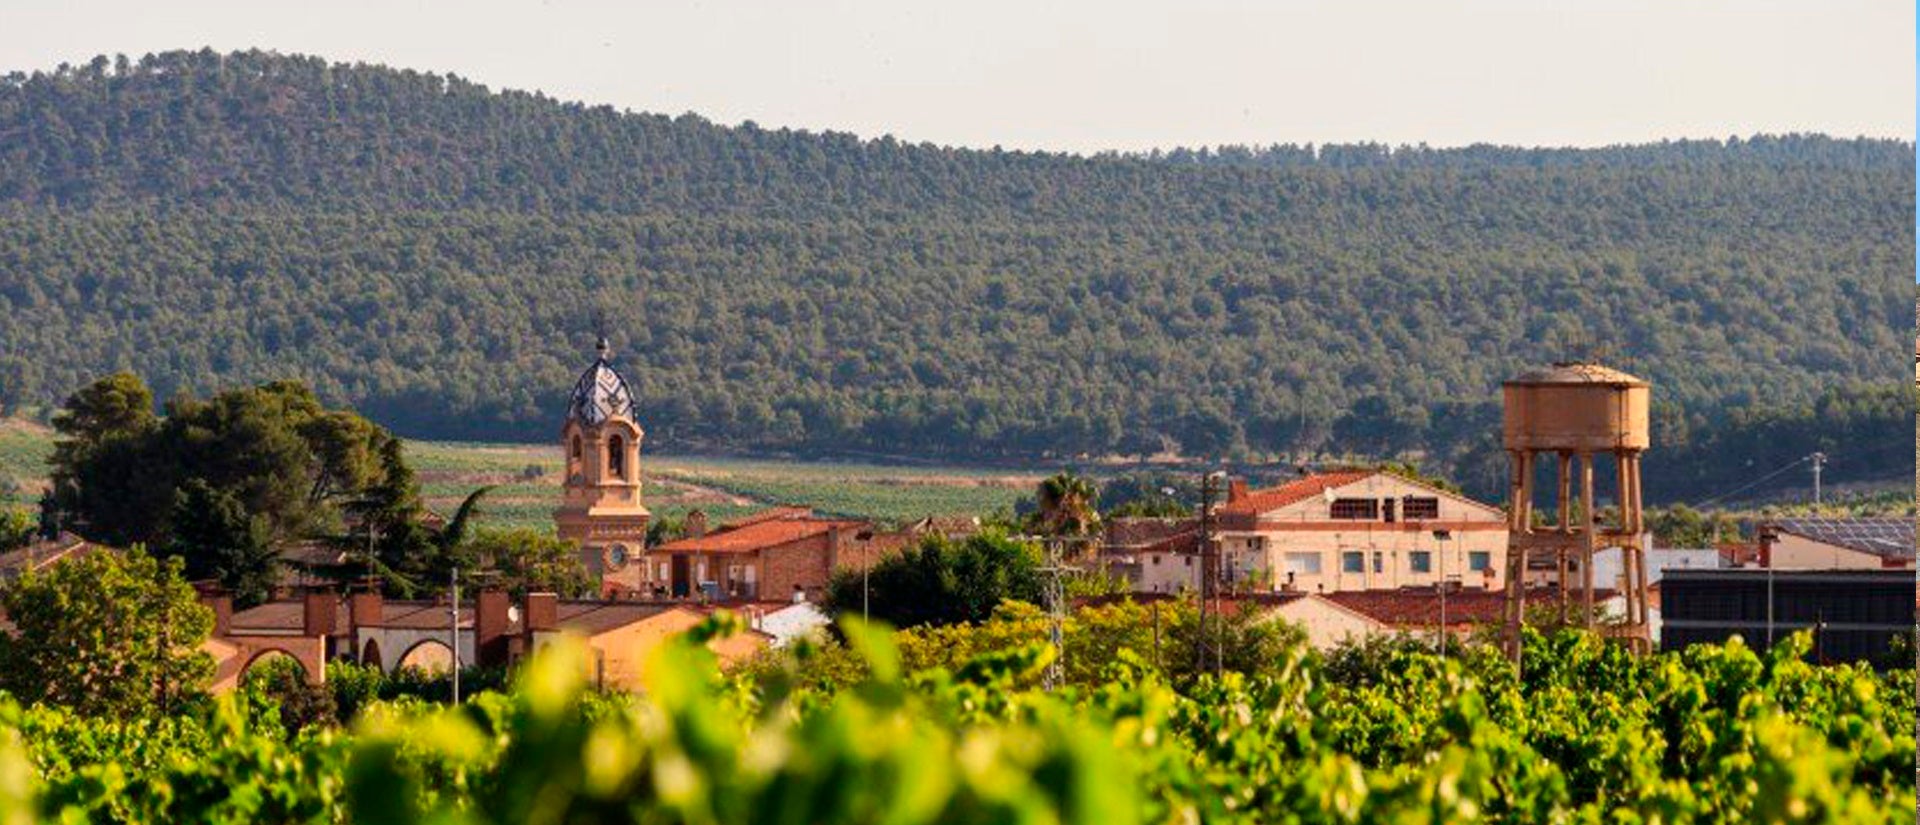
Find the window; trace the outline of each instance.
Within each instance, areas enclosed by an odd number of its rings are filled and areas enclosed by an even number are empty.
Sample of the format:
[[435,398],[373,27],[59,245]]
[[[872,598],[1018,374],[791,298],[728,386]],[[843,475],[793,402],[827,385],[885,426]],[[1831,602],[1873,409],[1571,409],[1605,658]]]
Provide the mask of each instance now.
[[1395,502],[1392,498],[1383,498],[1381,502],[1383,514],[1383,519],[1385,522],[1392,523],[1396,521]]
[[1322,571],[1321,563],[1322,559],[1320,553],[1290,552],[1285,555],[1285,572],[1302,575],[1320,575]]
[[624,439],[617,435],[610,440],[608,448],[608,471],[610,475],[622,479],[626,479],[625,463]]
[[1410,567],[1413,573],[1432,573],[1432,555],[1430,551],[1411,551],[1409,555]]
[[1376,550],[1373,554],[1373,572],[1377,574],[1384,572],[1384,554]]
[[1430,520],[1439,518],[1439,503],[1437,498],[1433,497],[1405,497],[1402,509],[1406,520]]
[[1473,551],[1468,553],[1468,567],[1470,571],[1478,572],[1490,569],[1491,565],[1491,553],[1486,551]]
[[577,462],[582,456],[582,442],[580,437],[576,435],[573,437],[571,445],[571,457]]
[[1356,551],[1342,552],[1342,571],[1349,573],[1363,573],[1365,568],[1364,561],[1364,554]]
[[1330,510],[1331,519],[1350,520],[1373,520],[1378,518],[1378,502],[1372,499],[1341,498],[1332,502]]

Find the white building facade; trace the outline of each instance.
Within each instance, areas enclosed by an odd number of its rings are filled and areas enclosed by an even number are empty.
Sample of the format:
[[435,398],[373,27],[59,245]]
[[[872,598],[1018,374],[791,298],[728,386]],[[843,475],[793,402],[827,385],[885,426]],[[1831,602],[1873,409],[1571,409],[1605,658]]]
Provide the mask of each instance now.
[[1318,593],[1434,586],[1444,580],[1471,589],[1503,587],[1508,535],[1504,512],[1495,507],[1384,471],[1360,470],[1314,474],[1275,488],[1253,491],[1236,482],[1219,512],[1219,538],[1224,577],[1240,590]]

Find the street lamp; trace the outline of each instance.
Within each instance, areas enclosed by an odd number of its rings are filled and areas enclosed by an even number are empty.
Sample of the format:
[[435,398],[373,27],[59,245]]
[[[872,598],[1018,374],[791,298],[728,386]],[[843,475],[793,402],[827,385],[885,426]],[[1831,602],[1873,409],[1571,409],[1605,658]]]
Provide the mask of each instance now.
[[861,542],[862,550],[862,620],[870,620],[870,602],[869,575],[871,567],[871,543],[874,533],[871,529],[859,531],[854,538]]
[[1436,577],[1439,605],[1438,645],[1440,656],[1445,658],[1447,650],[1447,639],[1446,590],[1447,578],[1445,570],[1445,557],[1444,542],[1451,537],[1450,531],[1443,529],[1432,530],[1432,535],[1436,542],[1436,553],[1438,557],[1437,578]]

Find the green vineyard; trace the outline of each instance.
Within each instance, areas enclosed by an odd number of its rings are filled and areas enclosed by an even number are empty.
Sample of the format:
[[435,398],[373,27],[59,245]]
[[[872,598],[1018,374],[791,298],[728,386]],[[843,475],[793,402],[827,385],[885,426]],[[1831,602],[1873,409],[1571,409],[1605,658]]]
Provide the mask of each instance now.
[[[683,641],[656,650],[645,695],[634,698],[590,691],[581,651],[554,645],[522,668],[509,691],[482,693],[456,709],[408,698],[367,703],[346,724],[297,723],[260,683],[180,715],[156,720],[85,718],[51,707],[0,709],[0,822],[715,823],[1136,823],[1140,822],[1463,823],[1910,822],[1914,812],[1914,672],[1807,666],[1792,643],[1764,657],[1737,643],[1640,658],[1576,632],[1528,639],[1523,680],[1492,650],[1474,647],[1445,660],[1403,643],[1317,654],[1291,643],[1251,674],[1167,673],[1130,648],[1103,655],[1099,678],[1072,678],[1054,693],[1030,687],[1053,652],[1041,643],[998,648],[953,667],[912,668],[913,635],[852,626],[847,639],[724,674],[704,647]],[[837,681],[815,679],[826,655],[852,660]],[[725,632],[732,619],[721,613],[695,634]]]

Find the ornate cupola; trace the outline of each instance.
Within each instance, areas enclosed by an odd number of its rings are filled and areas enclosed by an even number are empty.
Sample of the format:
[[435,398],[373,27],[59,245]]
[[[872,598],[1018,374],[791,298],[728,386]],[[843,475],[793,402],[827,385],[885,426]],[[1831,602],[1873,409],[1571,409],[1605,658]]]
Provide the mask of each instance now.
[[597,343],[595,360],[574,384],[560,438],[565,458],[562,504],[554,513],[558,537],[580,543],[585,566],[603,581],[603,593],[621,589],[622,580],[638,576],[650,514],[642,503],[639,455],[644,433],[636,420],[633,393],[623,376],[612,365],[612,353],[604,336]]

